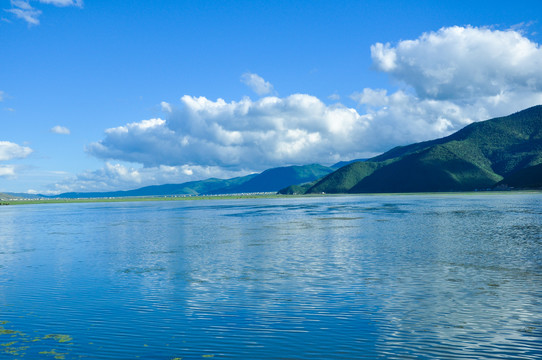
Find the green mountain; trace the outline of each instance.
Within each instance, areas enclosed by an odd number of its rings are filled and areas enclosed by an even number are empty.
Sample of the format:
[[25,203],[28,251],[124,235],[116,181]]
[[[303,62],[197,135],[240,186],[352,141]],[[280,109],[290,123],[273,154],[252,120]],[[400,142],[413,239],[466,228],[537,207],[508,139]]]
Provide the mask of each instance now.
[[316,180],[332,172],[333,169],[317,164],[311,164],[313,165],[281,167],[267,170],[259,174],[255,174],[229,179],[220,179],[212,178],[205,180],[189,182],[178,184],[154,185],[126,191],[102,192],[73,192],[60,194],[52,197],[57,198],[93,198],[116,197],[154,196],[189,195],[227,194],[242,193],[267,192],[275,192],[287,185],[292,184],[300,184]]
[[307,189],[305,193],[351,193],[465,191],[491,188],[497,185],[505,185],[523,187],[539,187],[542,158],[542,106],[536,106],[508,116],[471,124],[449,136],[438,139],[395,148],[379,156],[360,162],[351,163],[326,176]]

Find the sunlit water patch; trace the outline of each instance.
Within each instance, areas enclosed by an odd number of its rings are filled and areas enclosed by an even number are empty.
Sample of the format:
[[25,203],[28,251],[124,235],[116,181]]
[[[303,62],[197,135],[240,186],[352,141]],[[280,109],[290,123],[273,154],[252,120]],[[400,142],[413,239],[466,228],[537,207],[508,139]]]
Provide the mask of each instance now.
[[81,359],[349,359],[360,358],[419,359],[540,359],[542,353],[542,196],[535,194],[501,195],[363,196],[274,199],[7,206],[0,210],[0,359]]

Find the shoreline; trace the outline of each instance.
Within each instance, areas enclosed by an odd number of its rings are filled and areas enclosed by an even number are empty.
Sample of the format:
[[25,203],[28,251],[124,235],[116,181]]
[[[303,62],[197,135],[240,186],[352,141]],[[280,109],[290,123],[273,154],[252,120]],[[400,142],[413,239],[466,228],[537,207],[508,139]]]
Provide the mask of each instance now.
[[542,190],[501,190],[497,191],[476,191],[454,192],[423,192],[401,193],[368,193],[350,194],[346,193],[342,194],[318,194],[296,195],[270,194],[260,194],[206,195],[182,196],[154,196],[132,197],[85,198],[76,198],[70,199],[66,198],[34,199],[4,200],[0,201],[0,206],[19,205],[52,204],[85,203],[129,202],[169,201],[219,200],[250,199],[275,199],[298,198],[323,197],[350,196],[408,196],[425,195],[448,196],[461,195],[459,196],[472,195],[507,195],[530,194],[542,194]]

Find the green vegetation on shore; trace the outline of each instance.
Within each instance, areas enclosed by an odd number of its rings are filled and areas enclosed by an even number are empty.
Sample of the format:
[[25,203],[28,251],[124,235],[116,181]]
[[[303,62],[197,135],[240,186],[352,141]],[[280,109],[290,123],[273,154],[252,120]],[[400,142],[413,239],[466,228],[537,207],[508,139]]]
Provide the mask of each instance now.
[[181,201],[198,200],[237,199],[279,198],[284,197],[284,195],[274,194],[243,194],[239,195],[217,195],[195,196],[174,196],[124,197],[94,198],[52,198],[30,199],[26,199],[2,201],[0,205],[14,205],[37,204],[53,204],[76,203],[94,203],[117,202],[135,202],[158,201]]

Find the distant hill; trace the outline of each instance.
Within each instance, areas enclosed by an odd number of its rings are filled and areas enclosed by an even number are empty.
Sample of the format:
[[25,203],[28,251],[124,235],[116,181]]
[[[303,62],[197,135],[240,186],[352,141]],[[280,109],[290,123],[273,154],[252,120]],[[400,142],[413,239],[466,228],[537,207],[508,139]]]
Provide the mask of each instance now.
[[[59,194],[51,197],[58,198],[94,198],[117,197],[160,196],[175,196],[222,194],[246,193],[263,192],[275,192],[284,187],[291,184],[301,184],[316,180],[332,172],[333,169],[317,164],[310,165],[282,167],[269,169],[259,174],[255,174],[229,179],[220,179],[212,178],[205,180],[189,182],[178,184],[154,185],[126,191],[102,192],[72,192]],[[48,196],[41,195],[43,198]]]
[[508,116],[474,123],[447,137],[395,148],[379,156],[360,162],[351,163],[326,176],[307,189],[306,193],[425,192],[438,191],[465,191],[491,188],[497,185],[506,185],[527,188],[538,187],[541,181],[542,145],[542,106],[536,106]]
[[0,200],[5,200],[24,199],[33,199],[42,197],[42,195],[29,194],[25,193],[15,193],[9,192],[7,193],[0,193]]
[[310,164],[312,165],[282,167],[269,169],[255,176],[251,179],[239,185],[219,190],[222,193],[241,193],[264,192],[276,192],[285,187],[292,184],[298,185],[316,180],[332,172],[332,168],[323,166],[318,164]]
[[209,194],[216,190],[226,187],[240,184],[248,180],[257,175],[249,175],[247,176],[234,178],[225,180],[213,178],[199,181],[195,181],[178,184],[169,184],[148,186],[132,190],[107,192],[70,192],[52,196],[56,198],[92,198],[115,197],[157,196],[178,195],[190,195]]
[[11,200],[15,197],[11,195],[6,193],[0,193],[0,201],[5,200]]

